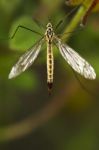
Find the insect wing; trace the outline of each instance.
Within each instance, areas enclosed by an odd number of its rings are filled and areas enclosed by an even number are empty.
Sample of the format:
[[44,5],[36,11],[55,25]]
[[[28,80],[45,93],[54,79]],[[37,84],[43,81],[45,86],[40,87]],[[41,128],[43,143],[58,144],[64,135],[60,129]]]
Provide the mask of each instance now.
[[9,79],[13,78],[17,76],[23,72],[29,67],[31,66],[37,57],[41,49],[41,47],[43,43],[43,40],[45,39],[41,39],[38,43],[31,47],[26,53],[22,55],[17,63],[13,66],[11,71],[9,75]]
[[76,52],[71,48],[67,45],[62,43],[59,39],[57,42],[58,49],[59,47],[60,52],[63,57],[67,62],[75,71],[79,73],[86,78],[90,79],[94,79],[96,78],[96,74],[92,66],[85,60]]

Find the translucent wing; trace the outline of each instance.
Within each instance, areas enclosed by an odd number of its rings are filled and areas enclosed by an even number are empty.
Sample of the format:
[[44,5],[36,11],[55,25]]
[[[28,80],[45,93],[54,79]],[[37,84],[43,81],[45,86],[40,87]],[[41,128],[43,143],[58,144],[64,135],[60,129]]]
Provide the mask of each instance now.
[[94,79],[96,78],[96,74],[92,66],[85,60],[76,52],[71,48],[67,45],[62,43],[59,38],[58,40],[57,38],[57,43],[56,43],[59,49],[61,54],[63,57],[67,62],[75,71],[79,73],[86,78],[90,79]]
[[17,76],[23,72],[29,67],[31,66],[37,57],[40,51],[41,47],[43,43],[44,38],[42,39],[35,45],[30,48],[26,53],[22,55],[17,63],[13,66],[11,71],[9,75],[9,79],[13,78]]

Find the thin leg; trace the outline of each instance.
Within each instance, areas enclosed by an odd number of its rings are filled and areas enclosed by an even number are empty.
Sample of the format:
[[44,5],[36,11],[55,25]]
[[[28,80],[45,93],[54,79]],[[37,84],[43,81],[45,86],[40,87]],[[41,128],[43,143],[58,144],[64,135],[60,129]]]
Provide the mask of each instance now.
[[34,30],[33,30],[21,25],[19,25],[16,29],[13,35],[10,37],[6,39],[1,39],[4,40],[13,39],[19,29],[22,28],[32,32],[40,35],[41,37],[42,35],[42,34]]
[[80,85],[83,90],[85,91],[90,95],[95,98],[96,96],[97,98],[97,94],[92,91],[92,90],[87,88],[80,79],[79,77],[73,69],[71,68],[76,79]]
[[[58,34],[57,37],[61,38],[61,36],[62,36],[66,34],[74,34],[80,31],[83,31],[83,28],[79,28],[79,29],[69,32],[66,32],[62,34]],[[62,38],[62,39],[63,39],[64,38]]]
[[63,23],[65,19],[71,15],[79,6],[78,6],[74,8],[68,13],[56,24],[55,29],[58,29],[62,23]]
[[36,24],[40,27],[42,27],[45,31],[46,27],[44,26],[45,25],[40,22],[35,18],[33,18],[33,22],[34,20]]

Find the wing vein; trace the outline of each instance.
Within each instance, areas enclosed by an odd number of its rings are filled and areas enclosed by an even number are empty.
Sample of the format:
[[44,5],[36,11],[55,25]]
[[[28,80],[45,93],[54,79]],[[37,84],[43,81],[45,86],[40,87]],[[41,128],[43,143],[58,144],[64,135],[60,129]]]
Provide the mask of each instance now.
[[27,51],[26,52],[26,53],[21,56],[16,64],[13,66],[9,75],[9,79],[13,78],[17,76],[23,72],[29,67],[31,66],[37,57],[41,49],[42,43],[43,45],[44,38],[43,36],[40,40]]
[[88,79],[94,79],[96,78],[96,74],[92,66],[83,58],[76,52],[70,47],[66,44],[62,43],[60,39],[56,37],[56,45],[59,49],[61,54],[63,57],[72,68],[77,72],[83,76]]

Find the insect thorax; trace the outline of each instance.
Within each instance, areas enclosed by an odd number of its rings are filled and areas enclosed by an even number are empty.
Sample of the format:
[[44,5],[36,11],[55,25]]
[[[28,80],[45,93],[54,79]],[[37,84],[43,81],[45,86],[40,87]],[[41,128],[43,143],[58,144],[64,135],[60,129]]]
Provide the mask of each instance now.
[[52,25],[53,24],[49,23],[48,22],[47,27],[45,34],[46,38],[47,41],[51,41],[52,42],[54,34],[53,27],[52,29]]

